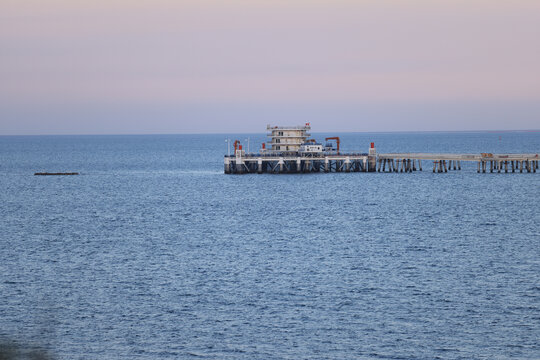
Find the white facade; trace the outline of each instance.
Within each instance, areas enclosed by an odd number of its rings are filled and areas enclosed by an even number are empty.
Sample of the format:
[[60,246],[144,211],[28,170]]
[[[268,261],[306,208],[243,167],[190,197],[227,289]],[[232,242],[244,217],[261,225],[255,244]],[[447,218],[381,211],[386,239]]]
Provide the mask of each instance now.
[[267,134],[271,139],[268,144],[271,151],[298,151],[303,143],[304,144],[307,139],[310,135],[308,132],[311,128],[308,122],[303,126],[285,126],[281,127],[268,125],[267,130],[271,132]]

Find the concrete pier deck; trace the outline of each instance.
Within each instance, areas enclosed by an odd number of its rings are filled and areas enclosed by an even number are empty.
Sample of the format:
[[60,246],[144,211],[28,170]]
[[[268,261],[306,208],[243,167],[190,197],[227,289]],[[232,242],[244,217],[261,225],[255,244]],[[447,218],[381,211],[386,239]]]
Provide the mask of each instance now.
[[467,161],[493,160],[510,161],[539,160],[538,154],[484,154],[486,155],[478,154],[464,154],[442,153],[377,153],[378,158],[387,159],[400,159],[405,158],[409,159],[430,160],[444,160]]
[[353,153],[355,154],[334,154],[310,156],[292,155],[270,155],[248,154],[241,156],[225,156],[224,163],[224,170],[226,174],[263,173],[301,173],[324,172],[372,172],[376,171],[376,165],[375,158],[365,154]]

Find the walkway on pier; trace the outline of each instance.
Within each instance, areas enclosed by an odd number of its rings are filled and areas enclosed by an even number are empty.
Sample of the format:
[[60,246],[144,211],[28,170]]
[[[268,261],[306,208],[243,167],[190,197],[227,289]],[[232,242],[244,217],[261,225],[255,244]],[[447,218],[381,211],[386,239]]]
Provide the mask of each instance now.
[[539,154],[499,154],[483,153],[477,154],[421,153],[383,153],[377,154],[378,172],[410,172],[418,170],[422,170],[422,160],[429,160],[433,161],[433,172],[446,172],[449,170],[461,170],[461,161],[477,162],[477,172],[486,172],[489,164],[489,171],[491,172],[504,170],[504,172],[524,172],[536,172],[539,166]]

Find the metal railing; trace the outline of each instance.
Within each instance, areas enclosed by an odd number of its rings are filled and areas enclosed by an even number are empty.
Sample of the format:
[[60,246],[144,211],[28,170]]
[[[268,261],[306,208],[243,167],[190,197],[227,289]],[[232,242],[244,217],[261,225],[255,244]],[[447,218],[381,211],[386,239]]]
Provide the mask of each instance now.
[[267,128],[267,130],[310,130],[311,128],[311,127],[306,125],[304,126],[272,126],[268,125]]

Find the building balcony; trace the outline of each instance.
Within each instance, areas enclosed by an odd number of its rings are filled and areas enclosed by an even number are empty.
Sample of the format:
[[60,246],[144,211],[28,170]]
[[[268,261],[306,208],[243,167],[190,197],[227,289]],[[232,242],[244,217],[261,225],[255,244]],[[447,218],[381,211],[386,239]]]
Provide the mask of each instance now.
[[267,125],[267,130],[309,130],[312,128],[309,126],[273,126]]
[[279,135],[271,133],[267,133],[268,138],[269,137],[276,138],[306,138],[311,136],[311,134],[307,133],[302,133],[301,135],[297,134],[291,135],[293,134],[285,135]]

